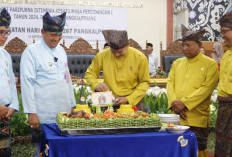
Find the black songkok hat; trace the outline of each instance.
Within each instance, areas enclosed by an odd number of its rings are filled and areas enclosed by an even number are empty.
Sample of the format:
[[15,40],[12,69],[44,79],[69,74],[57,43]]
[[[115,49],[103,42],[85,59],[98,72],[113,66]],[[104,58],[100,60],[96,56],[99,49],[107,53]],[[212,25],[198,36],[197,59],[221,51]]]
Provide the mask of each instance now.
[[181,27],[182,39],[179,40],[184,41],[190,41],[188,40],[195,41],[201,41],[202,38],[205,33],[205,30],[196,31],[192,31],[188,29],[188,28],[183,25],[181,25]]
[[43,17],[43,29],[46,31],[52,32],[56,32],[58,35],[63,31],[66,20],[66,12],[58,16],[53,16],[52,18],[48,12],[46,12],[46,13]]
[[128,38],[127,31],[110,30],[109,30],[106,30],[102,31],[102,32],[106,41],[111,48],[116,50],[120,49],[124,47],[128,44]]
[[107,42],[106,44],[105,42],[104,47],[109,46]]
[[147,43],[146,47],[147,46],[153,47],[153,44],[151,43]]
[[4,8],[3,8],[0,14],[0,26],[6,26],[8,28],[11,22],[11,17],[7,10]]

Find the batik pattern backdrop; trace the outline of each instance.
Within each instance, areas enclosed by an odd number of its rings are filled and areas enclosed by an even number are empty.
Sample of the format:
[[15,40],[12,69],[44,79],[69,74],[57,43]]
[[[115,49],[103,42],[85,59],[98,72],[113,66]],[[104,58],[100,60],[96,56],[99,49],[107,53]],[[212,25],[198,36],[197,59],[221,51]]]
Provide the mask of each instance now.
[[192,30],[198,30],[205,29],[206,33],[203,38],[203,41],[223,41],[222,37],[220,35],[220,27],[218,21],[219,18],[226,12],[230,9],[231,1],[232,0],[174,0],[173,3],[174,9],[174,13],[177,13],[182,10],[187,9],[189,10],[188,14],[189,18],[189,23],[188,27]]
[[185,9],[187,9],[187,0],[173,0],[173,9],[174,13],[180,12],[181,11]]

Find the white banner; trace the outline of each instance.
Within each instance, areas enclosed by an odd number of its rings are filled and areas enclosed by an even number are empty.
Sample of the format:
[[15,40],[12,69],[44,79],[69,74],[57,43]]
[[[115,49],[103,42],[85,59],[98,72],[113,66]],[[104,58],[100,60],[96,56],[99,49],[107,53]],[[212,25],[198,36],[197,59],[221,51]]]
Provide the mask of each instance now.
[[83,38],[91,44],[95,44],[97,40],[101,45],[105,42],[104,38],[102,34],[102,30],[108,29],[123,30],[127,30],[127,9],[123,8],[106,8],[84,7],[75,7],[47,6],[13,5],[1,5],[1,11],[4,6],[7,9],[11,16],[11,23],[10,27],[12,32],[8,39],[8,41],[16,37],[21,39],[27,43],[32,43],[34,38],[35,42],[42,37],[40,32],[43,24],[42,19],[43,15],[47,12],[49,12],[51,16],[56,16],[66,12],[66,23],[65,28],[63,32],[63,38],[66,44],[70,44],[79,38]]

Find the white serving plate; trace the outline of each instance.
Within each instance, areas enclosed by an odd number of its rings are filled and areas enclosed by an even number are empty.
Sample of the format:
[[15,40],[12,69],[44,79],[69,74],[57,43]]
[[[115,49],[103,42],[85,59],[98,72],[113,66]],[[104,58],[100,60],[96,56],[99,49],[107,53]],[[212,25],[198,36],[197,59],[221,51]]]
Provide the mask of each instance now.
[[158,114],[159,119],[160,117],[161,122],[166,123],[170,123],[168,122],[175,124],[175,125],[179,125],[180,123],[180,116],[176,114]]
[[189,126],[175,125],[175,128],[168,128],[167,126],[166,130],[167,132],[175,134],[179,134],[183,133],[189,129],[190,127]]
[[166,118],[179,117],[179,115],[175,114],[156,114],[159,116],[157,117]]

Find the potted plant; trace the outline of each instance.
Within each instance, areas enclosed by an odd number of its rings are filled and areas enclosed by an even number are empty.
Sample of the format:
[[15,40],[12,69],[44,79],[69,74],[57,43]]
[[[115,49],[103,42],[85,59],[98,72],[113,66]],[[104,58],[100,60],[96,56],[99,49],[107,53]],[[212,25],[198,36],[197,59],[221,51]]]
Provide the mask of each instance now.
[[158,67],[158,69],[156,69],[156,73],[155,78],[165,78],[166,76],[165,70],[164,72],[161,68],[162,67]]
[[149,109],[148,113],[150,111],[152,113],[168,113],[168,100],[166,92],[166,89],[162,88],[160,88],[157,86],[149,88],[144,97],[144,101],[145,107],[146,109],[150,108]]
[[[18,92],[19,108],[19,112],[16,113],[12,116],[10,120],[11,130],[11,135],[12,135],[14,139],[11,141],[15,141],[14,142],[13,144],[17,142],[21,142],[19,140],[21,139],[24,140],[26,138],[29,143],[30,141],[31,140],[27,138],[30,138],[25,135],[29,135],[27,134],[31,133],[31,128],[29,126],[28,119],[27,115],[23,112],[22,99],[21,93]],[[19,136],[23,136],[24,137],[19,137]],[[22,142],[22,143],[26,143],[24,142]]]

